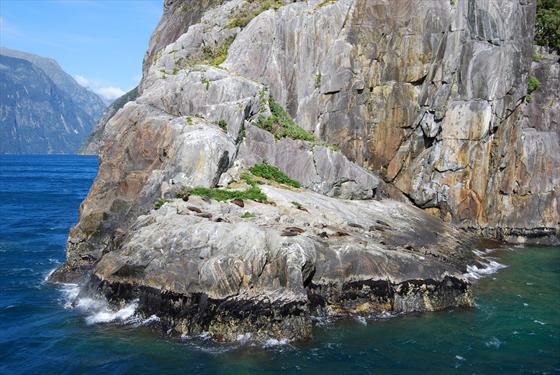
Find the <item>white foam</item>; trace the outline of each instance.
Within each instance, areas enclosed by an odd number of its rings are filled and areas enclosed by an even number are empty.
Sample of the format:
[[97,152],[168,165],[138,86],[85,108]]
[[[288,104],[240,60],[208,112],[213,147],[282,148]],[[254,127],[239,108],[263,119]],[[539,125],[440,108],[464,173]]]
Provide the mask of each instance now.
[[456,359],[461,361],[465,361],[465,358],[459,355],[456,355],[455,357]]
[[494,260],[488,259],[483,259],[477,262],[480,266],[476,265],[468,265],[467,270],[466,277],[472,280],[477,280],[481,278],[495,273],[501,269],[508,267]]
[[397,316],[398,315],[389,311],[383,310],[379,316],[378,318],[381,319],[389,319]]
[[73,305],[77,298],[79,294],[80,289],[78,285],[79,284],[66,283],[64,284],[60,284],[60,289],[63,295],[63,298],[65,302],[64,307],[64,308],[69,309],[73,308],[74,306]]
[[100,323],[107,323],[115,321],[134,323],[141,325],[151,323],[159,319],[156,315],[152,316],[144,320],[138,318],[134,315],[138,306],[138,301],[136,300],[119,309],[112,308],[104,298],[98,297],[80,297],[80,288],[78,284],[69,284],[60,284],[60,288],[65,302],[64,308],[69,309],[76,309],[86,315],[85,321],[89,325]]
[[107,323],[117,321],[126,322],[128,319],[133,317],[138,306],[138,301],[134,301],[124,306],[123,308],[116,310],[111,309],[105,301],[88,298],[80,298],[78,301],[77,307],[84,310],[90,314],[86,318],[86,323],[90,325],[100,323]]
[[492,338],[484,344],[488,347],[499,348],[502,344],[502,343],[498,338],[494,337],[492,337]]
[[56,271],[57,267],[54,268],[47,273],[43,280],[43,283],[46,283],[52,274]]
[[263,343],[263,347],[267,348],[271,347],[284,346],[289,344],[290,342],[290,340],[286,339],[276,340],[278,339],[271,338],[269,339],[268,339]]
[[534,320],[534,323],[541,325],[546,325],[546,323],[539,320]]
[[237,341],[238,342],[243,345],[247,344],[251,339],[251,333],[244,333],[246,334],[242,334],[238,335],[236,339]]
[[364,326],[367,326],[368,324],[366,318],[362,316],[356,316],[355,319],[357,322]]

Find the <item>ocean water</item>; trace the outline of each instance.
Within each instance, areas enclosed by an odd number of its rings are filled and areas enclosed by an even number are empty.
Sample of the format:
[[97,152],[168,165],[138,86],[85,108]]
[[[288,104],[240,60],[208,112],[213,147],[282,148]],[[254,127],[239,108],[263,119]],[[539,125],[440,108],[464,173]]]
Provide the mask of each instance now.
[[301,343],[270,342],[255,344],[247,334],[234,344],[218,344],[204,336],[179,339],[164,337],[151,326],[158,318],[143,320],[134,317],[134,303],[119,311],[113,311],[100,300],[83,299],[74,307],[69,303],[76,291],[76,287],[51,285],[44,282],[48,273],[63,261],[66,236],[71,225],[76,222],[79,204],[87,193],[97,169],[97,158],[72,156],[0,156],[0,374],[125,374],[168,374],[181,373],[270,374],[279,373],[330,374],[560,374],[560,248],[510,248],[491,253],[486,267],[471,268],[477,299],[477,308],[374,320],[344,320],[318,323],[312,341]]

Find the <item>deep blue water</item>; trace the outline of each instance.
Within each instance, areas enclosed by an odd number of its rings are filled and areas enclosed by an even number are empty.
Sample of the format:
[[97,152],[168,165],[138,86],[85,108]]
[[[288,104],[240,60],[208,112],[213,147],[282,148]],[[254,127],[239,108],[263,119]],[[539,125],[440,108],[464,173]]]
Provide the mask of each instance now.
[[109,324],[88,324],[89,312],[67,307],[68,289],[43,283],[46,275],[64,259],[65,240],[70,226],[76,222],[79,204],[86,195],[97,170],[97,158],[72,156],[0,156],[0,374],[54,373],[58,374],[215,373],[248,374],[258,373],[355,374],[370,373],[389,374],[506,374],[525,373],[560,374],[560,248],[516,248],[491,254],[507,267],[476,283],[477,309],[425,314],[364,322],[350,320],[335,322],[316,328],[313,341],[305,343],[264,346],[256,346],[250,343],[216,344],[205,338],[175,339],[166,338],[136,320]]

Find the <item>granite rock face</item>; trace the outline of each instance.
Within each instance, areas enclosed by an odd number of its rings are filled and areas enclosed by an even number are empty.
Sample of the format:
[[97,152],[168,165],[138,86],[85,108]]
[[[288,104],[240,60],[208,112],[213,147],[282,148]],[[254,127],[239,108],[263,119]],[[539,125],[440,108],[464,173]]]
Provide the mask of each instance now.
[[[382,176],[384,180],[405,194],[414,204],[458,225],[491,233],[519,232],[531,236],[541,229],[550,235],[558,230],[559,168],[549,158],[557,159],[557,140],[551,138],[547,146],[533,146],[523,135],[522,115],[531,60],[535,3],[523,1],[457,1],[391,1],[341,0],[323,5],[312,1],[293,4],[261,14],[240,33],[232,45],[224,67],[268,85],[274,95],[306,129],[314,131],[325,141],[339,147],[350,159]],[[499,187],[516,185],[525,157],[540,165],[535,174],[548,176],[548,183],[533,184],[530,196]],[[530,155],[513,158],[504,154],[520,154],[524,141]],[[551,96],[552,107],[558,106],[558,98]],[[528,115],[529,122],[539,120]]]
[[103,137],[105,132],[105,128],[109,120],[127,103],[134,100],[138,97],[138,86],[117,99],[110,105],[106,109],[97,121],[93,130],[81,148],[79,153],[82,155],[97,155],[104,142]]
[[[86,288],[101,292],[116,305],[137,298],[143,315],[157,314],[166,328],[183,335],[208,331],[217,339],[231,340],[248,331],[260,337],[309,338],[313,316],[369,315],[384,312],[431,311],[474,304],[469,282],[463,274],[474,261],[472,235],[458,226],[512,241],[556,241],[558,228],[558,173],[557,90],[543,85],[528,106],[525,99],[530,68],[552,84],[559,71],[553,57],[531,67],[535,3],[523,1],[398,1],[379,0],[291,1],[276,9],[246,0],[192,2],[169,1],[146,56],[139,97],[119,110],[106,124],[98,178],[80,209],[80,220],[69,235],[66,264],[51,276],[56,281],[88,280]],[[250,188],[244,175],[257,163],[271,164],[302,184],[298,189],[270,181],[259,186],[267,202],[218,200],[192,195],[176,199],[176,193],[186,188],[202,187],[236,191]],[[262,127],[262,120],[274,116],[273,96],[303,128],[316,136],[315,141],[278,137],[277,124]],[[538,123],[532,118],[542,102],[550,103]]]

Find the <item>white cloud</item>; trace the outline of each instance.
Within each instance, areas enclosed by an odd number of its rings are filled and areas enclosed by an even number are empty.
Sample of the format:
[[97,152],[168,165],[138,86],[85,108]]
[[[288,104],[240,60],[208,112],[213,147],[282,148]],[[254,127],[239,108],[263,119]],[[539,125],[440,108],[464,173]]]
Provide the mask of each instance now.
[[123,89],[113,86],[108,86],[104,85],[97,81],[89,79],[83,76],[79,75],[75,75],[74,78],[78,84],[89,89],[99,95],[103,99],[107,102],[111,102],[118,98],[126,93]]
[[109,87],[100,87],[96,89],[94,89],[94,93],[95,92],[103,98],[107,100],[113,100],[118,98],[125,94],[126,92],[120,88],[111,86],[107,86]]

